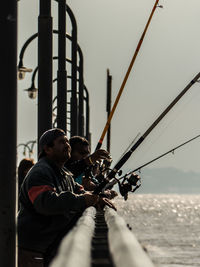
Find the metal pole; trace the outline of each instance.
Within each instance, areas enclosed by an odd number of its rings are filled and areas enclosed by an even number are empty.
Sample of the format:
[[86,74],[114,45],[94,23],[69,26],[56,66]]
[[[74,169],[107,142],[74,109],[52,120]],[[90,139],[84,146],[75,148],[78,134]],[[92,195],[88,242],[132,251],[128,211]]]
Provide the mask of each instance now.
[[0,266],[14,267],[16,259],[16,234],[15,232],[16,228],[15,224],[16,220],[16,150],[17,114],[17,0],[8,0],[1,3],[0,16],[1,20],[0,27],[0,31],[3,37],[2,36],[0,44],[1,58],[1,68],[0,77],[1,83],[0,98],[1,102],[0,107],[1,120],[0,143],[0,187],[1,191],[0,198]]
[[52,128],[52,28],[51,5],[51,0],[40,0],[40,13],[38,19],[38,78],[38,139],[44,131],[48,130],[48,129]]
[[66,61],[66,0],[61,0],[59,1],[58,2],[58,27],[59,31],[58,38],[58,66],[57,79],[58,77],[57,84],[57,126],[65,131],[67,130],[67,85],[66,78],[67,80]]
[[[112,86],[112,77],[109,72],[109,68],[107,71],[107,104],[106,108],[107,114],[107,118],[108,120],[111,110],[111,102]],[[107,133],[107,151],[110,152],[110,145],[111,141],[110,143],[111,137],[111,123],[110,123]]]
[[84,97],[84,86],[83,69],[83,55],[81,50],[80,49],[78,50],[79,54],[79,105],[78,122],[78,133],[80,136],[84,136],[84,107],[83,103]]
[[77,135],[78,133],[78,119],[77,100],[77,26],[74,14],[73,13],[69,7],[68,5],[66,8],[72,24],[72,46],[71,53],[72,63],[71,74],[72,78],[71,83],[71,88],[72,92],[71,97],[71,136]]
[[89,131],[90,127],[90,114],[89,99],[89,94],[87,89],[84,85],[84,90],[86,94],[85,98],[86,104],[86,138],[91,144],[91,135]]

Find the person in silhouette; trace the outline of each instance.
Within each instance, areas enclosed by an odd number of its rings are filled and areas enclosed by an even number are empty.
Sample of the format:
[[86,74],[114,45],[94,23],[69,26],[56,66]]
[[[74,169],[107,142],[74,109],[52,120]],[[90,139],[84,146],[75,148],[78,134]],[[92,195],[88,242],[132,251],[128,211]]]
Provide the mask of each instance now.
[[[20,201],[20,209],[18,215],[18,267],[22,267],[26,266],[33,267],[44,267],[49,266],[50,261],[55,255],[61,240],[69,230],[73,227],[80,216],[87,207],[94,206],[102,209],[106,205],[116,210],[114,205],[109,199],[95,195],[90,192],[85,191],[83,187],[74,181],[72,174],[64,166],[66,160],[70,158],[71,148],[67,137],[65,133],[62,129],[55,128],[47,131],[40,137],[39,144],[40,152],[38,161],[28,173],[21,187],[19,199]],[[89,158],[84,159],[88,165],[91,164]]]
[[[100,149],[91,154],[90,147],[90,145],[87,139],[83,137],[79,136],[74,136],[69,139],[69,141],[71,148],[71,155],[70,159],[66,162],[65,166],[74,174],[74,177],[75,181],[83,186],[85,190],[93,191],[99,185],[99,181],[95,178],[97,175],[101,174],[100,167],[100,163],[102,160],[106,161],[110,161],[111,159],[110,155],[106,150]],[[116,191],[112,190],[107,190],[104,193],[107,197],[111,199],[118,195]],[[91,166],[90,165],[88,169],[88,165],[85,162],[86,159],[89,159]]]
[[30,169],[32,168],[34,164],[34,160],[30,158],[25,158],[21,160],[18,167],[18,194],[20,191],[20,189],[25,177]]

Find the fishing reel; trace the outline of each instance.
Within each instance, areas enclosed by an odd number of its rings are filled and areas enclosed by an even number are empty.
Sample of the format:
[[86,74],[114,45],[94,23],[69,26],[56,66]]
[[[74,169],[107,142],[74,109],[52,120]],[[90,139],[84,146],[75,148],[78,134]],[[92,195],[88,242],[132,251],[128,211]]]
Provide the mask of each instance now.
[[112,158],[110,157],[106,159],[105,159],[102,161],[97,161],[94,165],[92,170],[93,174],[94,175],[96,180],[100,183],[104,180],[108,173],[109,170],[110,172],[110,168],[109,168],[112,162]]
[[135,173],[130,173],[132,174],[127,174],[123,177],[123,181],[121,183],[119,179],[118,182],[118,184],[120,193],[124,198],[124,200],[127,200],[128,198],[128,192],[135,192],[141,185],[141,177]]
[[102,182],[103,184],[105,183],[105,179],[110,168],[109,168],[112,162],[112,158],[109,156],[107,159],[96,161],[95,164],[94,164],[90,166],[85,169],[85,176],[86,178],[90,178],[92,182],[96,184],[96,185],[100,185]]

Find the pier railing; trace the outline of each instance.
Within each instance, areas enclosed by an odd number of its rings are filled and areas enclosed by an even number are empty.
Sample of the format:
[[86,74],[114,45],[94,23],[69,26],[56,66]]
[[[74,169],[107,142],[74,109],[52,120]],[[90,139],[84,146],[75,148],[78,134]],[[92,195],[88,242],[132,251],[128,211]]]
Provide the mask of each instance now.
[[63,239],[60,245],[57,256],[53,260],[50,267],[65,267],[63,266],[72,267],[78,266],[85,267],[123,267],[121,266],[130,267],[154,267],[153,263],[128,227],[123,218],[118,215],[113,209],[107,208],[106,207],[105,212],[98,212],[95,208],[91,207],[86,209],[82,216],[78,221],[76,225]]

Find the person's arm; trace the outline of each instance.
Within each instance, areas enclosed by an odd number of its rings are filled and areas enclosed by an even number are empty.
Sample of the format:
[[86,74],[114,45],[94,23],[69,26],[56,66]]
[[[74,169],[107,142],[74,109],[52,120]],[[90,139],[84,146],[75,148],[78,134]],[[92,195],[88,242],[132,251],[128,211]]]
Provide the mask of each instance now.
[[37,212],[43,214],[47,215],[58,214],[62,214],[66,212],[75,211],[83,211],[86,207],[86,203],[83,194],[75,194],[70,191],[57,192],[54,183],[49,178],[49,177],[44,175],[39,172],[36,172],[28,177],[26,183],[27,194],[30,201]]
[[69,160],[65,165],[66,168],[73,173],[74,176],[76,177],[82,173],[84,172],[87,167],[92,166],[97,162],[95,161],[103,160],[105,159],[110,160],[111,158],[109,154],[110,153],[103,149],[99,149],[92,154],[85,158],[84,159],[72,162]]

